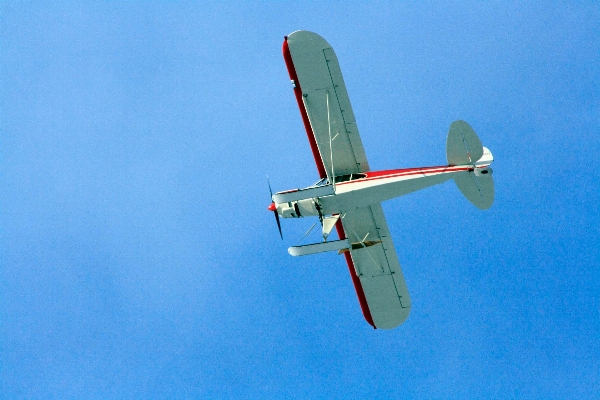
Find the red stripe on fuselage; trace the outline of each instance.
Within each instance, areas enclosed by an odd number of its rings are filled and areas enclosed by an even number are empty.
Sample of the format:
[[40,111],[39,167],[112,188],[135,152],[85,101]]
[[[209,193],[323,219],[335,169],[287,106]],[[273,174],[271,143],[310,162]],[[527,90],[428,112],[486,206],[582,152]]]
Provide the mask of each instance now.
[[294,67],[292,58],[287,41],[287,36],[283,43],[283,55],[291,81],[292,79],[295,83],[294,93],[300,110],[301,115],[311,148],[316,163],[320,178],[326,178],[326,173],[324,165],[320,155],[315,136],[311,126],[309,118],[302,99],[302,92],[296,71]]
[[454,166],[443,165],[441,166],[420,167],[414,168],[395,169],[391,170],[371,171],[364,173],[369,177],[379,177],[377,176],[400,174],[412,172],[418,172],[423,170],[440,169],[452,168]]
[[345,182],[337,183],[336,186],[356,183],[403,176],[417,175],[422,174],[446,173],[472,170],[472,167],[439,166],[433,167],[412,168],[393,170],[375,171],[365,172],[366,177],[364,178],[354,180]]

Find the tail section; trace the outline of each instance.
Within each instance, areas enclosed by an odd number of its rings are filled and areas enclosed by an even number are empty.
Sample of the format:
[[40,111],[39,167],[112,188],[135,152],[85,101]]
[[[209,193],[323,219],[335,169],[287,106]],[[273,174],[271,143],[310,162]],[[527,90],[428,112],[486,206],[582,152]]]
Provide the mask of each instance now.
[[484,210],[490,208],[493,203],[494,197],[494,185],[492,175],[493,171],[489,166],[493,160],[492,154],[487,148],[483,147],[481,142],[474,130],[464,121],[459,120],[452,123],[448,134],[447,143],[447,158],[449,165],[472,165],[472,170],[459,173],[454,179],[459,189],[468,200],[474,205],[480,209]]

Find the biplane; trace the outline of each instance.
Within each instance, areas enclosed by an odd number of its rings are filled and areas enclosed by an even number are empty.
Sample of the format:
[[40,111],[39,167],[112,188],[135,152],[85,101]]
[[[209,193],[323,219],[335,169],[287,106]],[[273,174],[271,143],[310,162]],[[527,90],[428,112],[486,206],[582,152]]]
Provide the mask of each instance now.
[[[494,187],[490,165],[494,159],[491,152],[485,147],[469,124],[461,120],[453,122],[450,126],[446,142],[447,165],[378,171],[371,171],[363,147],[337,57],[328,42],[317,34],[306,31],[296,31],[285,37],[283,44],[283,55],[320,178],[318,182],[307,188],[290,190],[271,194],[272,204],[267,208],[274,213],[281,236],[280,218],[317,217],[321,225],[323,242],[291,247],[287,250],[293,257],[332,251],[336,251],[345,257],[364,317],[376,329],[392,329],[403,323],[410,313],[411,301],[382,207],[381,202],[453,179],[464,196],[479,209],[488,209],[494,200]],[[337,231],[338,240],[328,240],[334,226]]]

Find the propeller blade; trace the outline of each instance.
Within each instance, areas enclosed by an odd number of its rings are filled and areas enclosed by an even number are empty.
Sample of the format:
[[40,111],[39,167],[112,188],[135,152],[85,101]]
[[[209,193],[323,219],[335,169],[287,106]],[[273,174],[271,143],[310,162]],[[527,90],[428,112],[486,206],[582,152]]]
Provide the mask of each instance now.
[[278,226],[279,231],[281,239],[283,240],[281,225],[280,223],[279,216],[276,210],[274,212],[276,221]]
[[[282,231],[278,213],[276,208],[275,203],[271,203],[268,208],[269,210],[274,212],[277,224],[281,239],[283,240]],[[267,181],[271,197],[271,201],[272,200],[273,194],[269,179],[267,174]]]
[[268,175],[266,176],[269,189],[271,197],[272,199],[273,194],[270,183]]

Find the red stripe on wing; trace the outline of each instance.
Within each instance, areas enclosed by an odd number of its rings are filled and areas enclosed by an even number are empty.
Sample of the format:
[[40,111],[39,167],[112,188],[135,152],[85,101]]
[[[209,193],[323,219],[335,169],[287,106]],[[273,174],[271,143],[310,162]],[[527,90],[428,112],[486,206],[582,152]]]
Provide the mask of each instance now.
[[[360,280],[356,273],[356,270],[351,257],[350,250],[344,253],[349,270],[357,295],[365,320],[372,326],[376,329],[368,305]],[[344,231],[341,219],[336,222],[336,229],[340,240],[346,239],[345,231]]]
[[302,92],[300,84],[293,62],[286,37],[283,43],[283,55],[288,71],[291,80],[295,82],[294,92],[300,111],[307,134],[320,177],[321,178],[326,178],[326,173],[325,168],[321,158],[314,133],[310,124],[310,121],[302,99]]
[[[321,158],[314,133],[310,124],[310,121],[302,99],[302,93],[301,86],[293,63],[286,36],[283,45],[283,55],[288,71],[290,78],[295,84],[294,92],[300,111],[302,118],[320,177],[325,179],[326,175],[325,167]],[[353,263],[350,252],[345,252],[344,254],[363,314],[365,319],[371,326],[375,327],[361,283]],[[336,228],[339,238],[343,240],[346,236],[341,221],[336,222]]]

